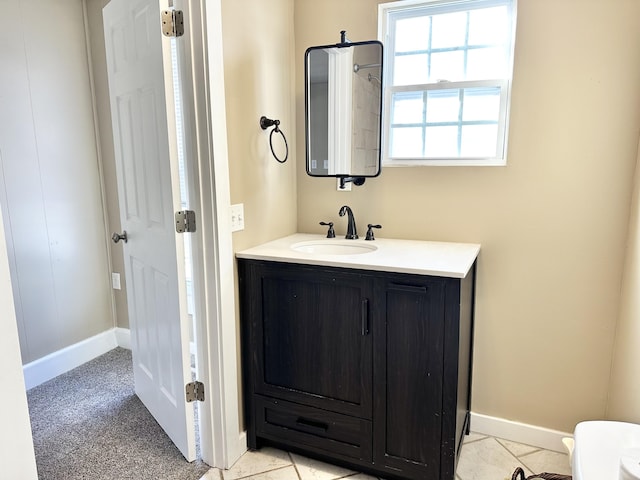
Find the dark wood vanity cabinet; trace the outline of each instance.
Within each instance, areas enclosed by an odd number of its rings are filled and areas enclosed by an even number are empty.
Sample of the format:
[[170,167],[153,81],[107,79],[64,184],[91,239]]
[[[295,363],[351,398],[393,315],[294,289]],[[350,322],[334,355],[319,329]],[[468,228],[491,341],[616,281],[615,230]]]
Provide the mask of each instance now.
[[460,279],[239,259],[245,413],[249,448],[256,449],[266,442],[387,478],[431,480],[453,480],[460,445],[469,425],[474,267],[465,279]]

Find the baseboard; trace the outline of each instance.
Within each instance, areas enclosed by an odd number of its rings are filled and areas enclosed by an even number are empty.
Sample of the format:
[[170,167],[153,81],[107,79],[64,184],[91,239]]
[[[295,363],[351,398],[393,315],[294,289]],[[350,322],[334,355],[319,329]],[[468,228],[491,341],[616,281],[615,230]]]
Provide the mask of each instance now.
[[117,345],[119,347],[131,350],[131,334],[129,329],[121,328],[116,328],[114,329]]
[[533,446],[563,453],[567,453],[567,449],[561,440],[566,437],[572,437],[571,433],[563,432],[533,425],[526,424],[489,416],[471,412],[471,431]]
[[119,346],[123,348],[131,349],[130,330],[121,328],[114,328],[55,352],[27,364],[23,365],[23,371],[26,389],[30,389],[71,370]]

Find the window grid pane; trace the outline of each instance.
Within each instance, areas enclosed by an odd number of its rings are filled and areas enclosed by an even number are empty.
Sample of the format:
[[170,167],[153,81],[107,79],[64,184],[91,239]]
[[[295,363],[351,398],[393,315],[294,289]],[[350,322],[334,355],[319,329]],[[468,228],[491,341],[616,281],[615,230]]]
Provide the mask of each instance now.
[[390,130],[390,155],[394,158],[412,157],[429,158],[445,157],[450,158],[494,156],[496,152],[497,138],[499,127],[500,87],[469,87],[467,88],[397,92],[393,94]]
[[[417,64],[423,65],[426,57],[428,82],[453,81],[489,78],[503,75],[506,69],[506,50],[507,34],[497,35],[491,31],[506,32],[508,23],[507,6],[501,6],[460,12],[419,16],[408,19],[397,20],[393,30],[395,32],[394,45],[399,46],[394,53],[393,72],[393,85],[405,85],[425,83],[423,68],[416,68]],[[410,21],[420,21],[425,33],[411,24],[412,29],[409,33],[404,29]],[[470,56],[473,60],[472,66],[468,65]],[[401,69],[404,74],[397,74],[396,69]],[[410,72],[416,74],[415,78],[411,78]],[[416,63],[415,58],[423,57]],[[406,67],[413,64],[413,69]]]

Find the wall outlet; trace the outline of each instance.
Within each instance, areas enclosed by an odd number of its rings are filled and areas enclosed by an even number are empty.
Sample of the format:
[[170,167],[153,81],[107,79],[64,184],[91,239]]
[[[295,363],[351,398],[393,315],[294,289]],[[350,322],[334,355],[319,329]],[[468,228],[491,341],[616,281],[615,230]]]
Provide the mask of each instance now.
[[118,273],[112,273],[112,288],[116,290],[121,290],[121,283],[120,274]]
[[244,230],[244,206],[242,203],[240,204],[231,205],[230,211],[231,221],[231,228],[232,232]]

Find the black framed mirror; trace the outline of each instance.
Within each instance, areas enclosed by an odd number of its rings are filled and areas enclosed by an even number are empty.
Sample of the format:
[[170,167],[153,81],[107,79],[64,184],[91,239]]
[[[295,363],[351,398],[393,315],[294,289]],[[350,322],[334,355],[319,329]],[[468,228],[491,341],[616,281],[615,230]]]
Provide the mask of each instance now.
[[308,175],[319,177],[340,177],[345,182],[352,181],[357,184],[363,183],[364,178],[379,176],[381,169],[381,146],[383,46],[380,41],[346,42],[343,34],[343,42],[334,45],[316,46],[307,49],[305,55],[305,106],[306,128],[306,168]]

